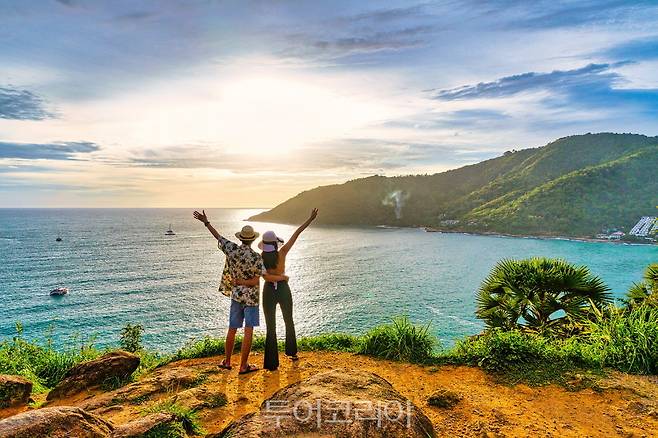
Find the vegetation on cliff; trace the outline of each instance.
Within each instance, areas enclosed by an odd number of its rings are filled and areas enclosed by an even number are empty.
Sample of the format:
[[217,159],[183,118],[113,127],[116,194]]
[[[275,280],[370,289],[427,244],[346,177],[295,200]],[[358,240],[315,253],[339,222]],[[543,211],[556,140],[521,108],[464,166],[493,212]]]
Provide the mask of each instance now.
[[652,178],[658,165],[658,137],[629,134],[600,133],[566,137],[539,148],[507,152],[502,156],[476,164],[437,174],[396,177],[373,176],[350,181],[344,184],[319,187],[299,194],[270,210],[254,216],[254,220],[290,223],[299,222],[306,216],[309,204],[324,211],[318,221],[327,224],[426,226],[466,231],[548,235],[591,236],[603,229],[622,227],[628,229],[642,216],[653,212],[658,204],[658,179]]

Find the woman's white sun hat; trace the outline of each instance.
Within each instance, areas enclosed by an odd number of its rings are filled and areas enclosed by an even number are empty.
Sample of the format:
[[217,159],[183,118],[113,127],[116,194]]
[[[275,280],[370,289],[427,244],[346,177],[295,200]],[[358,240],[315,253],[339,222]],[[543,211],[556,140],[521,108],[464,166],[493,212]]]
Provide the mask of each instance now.
[[262,237],[262,241],[258,243],[258,247],[264,252],[273,252],[277,250],[278,243],[284,243],[284,240],[280,238],[276,235],[274,231],[265,231]]

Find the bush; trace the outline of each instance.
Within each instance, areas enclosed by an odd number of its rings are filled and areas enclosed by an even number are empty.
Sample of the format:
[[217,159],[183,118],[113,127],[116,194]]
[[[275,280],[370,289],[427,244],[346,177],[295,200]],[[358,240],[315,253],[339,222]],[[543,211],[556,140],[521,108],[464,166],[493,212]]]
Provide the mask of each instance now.
[[393,319],[392,323],[375,327],[364,335],[357,350],[358,353],[387,359],[422,363],[428,361],[432,355],[437,341],[429,332],[430,325],[420,326],[415,326],[405,317],[398,317]]
[[620,309],[611,307],[608,312],[598,314],[596,320],[589,322],[586,333],[577,338],[580,358],[591,364],[595,363],[603,367],[611,367],[625,372],[641,374],[658,374],[658,308],[647,305],[641,305],[626,312]]
[[553,344],[548,339],[535,335],[518,331],[504,331],[497,328],[482,335],[459,341],[450,355],[456,362],[466,364],[479,366],[490,371],[505,371],[515,367],[524,366],[530,364],[540,364],[554,362],[561,359],[559,353]]
[[345,334],[333,333],[301,338],[298,342],[298,348],[303,351],[316,351],[320,350],[329,351],[335,351],[352,352],[357,350],[360,342],[358,337]]
[[143,326],[139,324],[135,324],[135,325],[128,323],[123,328],[121,332],[120,339],[120,344],[122,349],[126,351],[134,353],[142,350],[143,349],[141,341],[142,339],[142,334],[144,330]]
[[52,345],[51,332],[44,345],[23,339],[22,334],[22,326],[17,324],[17,335],[10,341],[4,341],[0,343],[0,374],[7,374],[20,375],[33,382],[35,393],[43,392],[53,387],[61,381],[70,368],[83,361],[94,359],[102,353],[94,347],[91,341],[86,342],[74,340],[61,351],[55,350]]

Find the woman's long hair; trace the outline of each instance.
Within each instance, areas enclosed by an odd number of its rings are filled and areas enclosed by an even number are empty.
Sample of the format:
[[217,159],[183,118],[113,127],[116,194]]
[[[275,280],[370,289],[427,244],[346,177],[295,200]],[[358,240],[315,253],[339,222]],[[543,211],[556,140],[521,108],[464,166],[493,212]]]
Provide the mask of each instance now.
[[274,246],[275,250],[271,252],[262,252],[262,256],[264,265],[266,269],[275,269],[278,264],[278,242],[271,243],[267,243]]

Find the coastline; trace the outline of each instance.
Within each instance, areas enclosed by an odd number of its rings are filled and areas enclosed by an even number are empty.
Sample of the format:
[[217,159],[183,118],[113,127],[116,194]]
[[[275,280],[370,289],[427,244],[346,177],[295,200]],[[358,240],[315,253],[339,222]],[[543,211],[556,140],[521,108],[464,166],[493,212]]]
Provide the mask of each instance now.
[[[601,243],[605,243],[634,246],[647,246],[658,245],[658,242],[631,242],[620,240],[599,239],[597,238],[577,236],[549,235],[534,235],[518,234],[494,232],[480,231],[470,231],[450,229],[444,229],[426,226],[420,226],[418,227],[408,227],[411,228],[418,228],[429,233],[445,233],[471,235],[517,238],[544,240],[561,240],[578,242]],[[403,227],[395,227],[398,228],[405,228]]]

